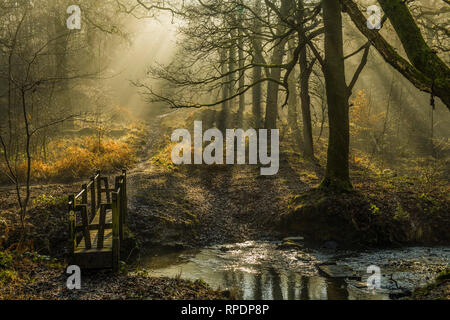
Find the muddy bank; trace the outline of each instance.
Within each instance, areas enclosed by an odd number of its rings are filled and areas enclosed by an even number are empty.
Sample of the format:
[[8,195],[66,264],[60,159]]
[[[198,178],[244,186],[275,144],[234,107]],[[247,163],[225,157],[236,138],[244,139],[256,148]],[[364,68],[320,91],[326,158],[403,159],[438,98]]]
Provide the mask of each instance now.
[[25,236],[22,240],[22,245],[31,251],[36,251],[46,255],[50,255],[61,258],[68,253],[68,225],[69,221],[67,212],[68,194],[72,194],[79,191],[82,183],[68,184],[35,185],[31,187],[32,195],[28,212],[25,222],[25,233],[22,229],[17,207],[17,201],[15,191],[8,188],[2,188],[0,191],[1,211],[0,220],[0,248],[8,248],[15,249],[21,237],[22,232]]
[[450,300],[450,269],[448,268],[440,274],[433,283],[427,285],[427,286],[422,287],[414,289],[412,296],[408,299],[415,300]]
[[416,199],[413,194],[406,198],[401,198],[395,203],[383,202],[373,198],[371,199],[361,192],[357,191],[349,193],[335,194],[316,189],[291,198],[288,211],[278,217],[279,230],[285,234],[300,234],[306,237],[309,241],[321,243],[328,241],[335,241],[342,246],[353,247],[362,247],[366,246],[379,247],[397,245],[445,245],[450,244],[450,236],[448,232],[450,224],[449,203],[441,199],[435,199],[431,196],[421,199],[419,194]]
[[351,193],[341,194],[325,193],[314,188],[312,182],[320,183],[320,174],[311,172],[299,174],[296,169],[304,164],[299,161],[290,163],[287,155],[282,155],[280,174],[274,177],[260,177],[257,168],[249,166],[186,166],[171,170],[150,163],[149,169],[129,178],[134,185],[130,211],[130,227],[141,243],[142,247],[165,246],[178,248],[201,247],[207,245],[241,242],[252,240],[278,240],[288,236],[304,236],[310,243],[320,246],[330,241],[336,241],[340,247],[381,247],[423,245],[450,245],[450,236],[447,231],[450,225],[450,206],[448,200],[440,193],[425,194],[399,180],[392,183],[394,191],[385,186],[374,188],[376,180],[366,182],[365,187]]
[[130,228],[140,241],[143,247],[165,246],[182,248],[187,247],[199,247],[207,245],[234,242],[241,242],[252,239],[277,238],[277,233],[273,227],[272,222],[284,206],[283,202],[287,200],[283,195],[284,186],[275,180],[260,178],[257,174],[257,170],[251,167],[206,167],[184,167],[172,172],[156,167],[135,176],[129,176],[129,180],[134,186],[130,203]]
[[145,271],[115,275],[108,271],[100,272],[82,272],[82,290],[68,290],[66,284],[68,276],[65,272],[65,264],[46,256],[40,256],[34,253],[21,254],[0,252],[0,300],[127,300],[193,300],[199,300],[206,299],[210,300],[223,299],[227,298],[227,293],[212,289],[205,283],[201,281],[187,281],[179,278],[157,277],[152,277]]
[[252,240],[278,240],[291,235],[301,235],[320,246],[329,241],[334,241],[343,247],[356,245],[377,247],[450,244],[450,237],[447,231],[450,224],[449,182],[443,178],[427,184],[420,176],[398,171],[377,169],[374,163],[364,165],[357,159],[350,162],[352,181],[356,191],[349,194],[324,194],[316,190],[323,178],[326,158],[326,145],[321,141],[317,145],[318,162],[310,162],[293,150],[293,143],[288,136],[281,142],[280,169],[276,176],[260,176],[260,167],[245,165],[200,165],[174,166],[170,160],[171,148],[170,135],[174,128],[192,128],[194,119],[202,119],[207,111],[184,112],[180,111],[169,115],[154,123],[147,148],[147,157],[129,174],[130,192],[130,227],[143,248],[162,247],[185,248],[200,247],[217,244],[242,242]]

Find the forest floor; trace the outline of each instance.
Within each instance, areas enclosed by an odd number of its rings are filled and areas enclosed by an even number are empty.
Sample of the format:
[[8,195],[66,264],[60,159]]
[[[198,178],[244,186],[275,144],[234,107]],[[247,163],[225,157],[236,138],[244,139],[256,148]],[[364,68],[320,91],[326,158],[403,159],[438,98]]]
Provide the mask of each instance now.
[[[207,245],[243,242],[249,240],[265,240],[280,239],[288,235],[300,235],[298,231],[284,229],[279,219],[294,215],[307,205],[301,202],[306,193],[309,203],[314,196],[308,194],[319,185],[324,175],[326,144],[317,144],[318,161],[314,164],[302,158],[301,154],[293,151],[290,142],[282,143],[279,174],[269,177],[260,176],[259,166],[173,166],[170,161],[170,135],[174,127],[166,124],[175,122],[174,117],[185,118],[185,115],[175,114],[157,118],[149,124],[147,144],[137,155],[139,159],[128,175],[129,207],[129,227],[136,239],[139,249],[159,247],[181,248],[200,247]],[[433,188],[425,187],[417,176],[396,175],[392,170],[376,172],[355,157],[351,162],[351,174],[356,193],[328,197],[324,204],[331,213],[343,213],[357,235],[364,234],[370,236],[352,238],[349,244],[374,246],[425,244],[448,244],[449,206],[449,181],[433,181]],[[177,279],[153,278],[141,275],[113,276],[107,273],[93,276],[87,275],[86,286],[81,292],[72,293],[65,289],[63,265],[18,256],[12,274],[5,272],[0,278],[9,279],[11,286],[1,286],[0,298],[89,299],[153,298],[157,299],[210,298],[223,298],[223,294],[210,289],[201,282],[194,283]],[[70,184],[34,185],[32,204],[26,226],[29,251],[58,258],[61,263],[67,254],[65,246],[68,237],[66,205],[68,195],[80,190],[81,180]],[[12,250],[17,242],[20,229],[14,189],[3,186],[0,190],[0,246]],[[332,239],[339,246],[347,243],[326,230],[315,245],[322,246]]]
[[[346,194],[337,194],[321,192],[316,189],[324,177],[326,146],[322,141],[316,145],[318,158],[316,162],[305,160],[299,152],[295,152],[291,140],[281,143],[280,168],[278,174],[273,176],[261,176],[259,166],[241,165],[195,165],[173,166],[170,159],[171,146],[169,137],[177,125],[181,128],[192,128],[191,117],[180,111],[153,123],[146,155],[138,166],[129,173],[130,193],[130,228],[135,232],[143,247],[162,246],[183,248],[228,243],[243,242],[248,240],[281,239],[286,236],[296,236],[300,234],[319,246],[332,240],[343,246],[369,246],[434,245],[450,243],[450,238],[447,231],[450,224],[450,187],[447,179],[436,179],[426,182],[419,174],[418,169],[412,168],[412,175],[399,174],[390,169],[376,170],[369,160],[353,156],[351,163],[351,178],[356,191]],[[313,213],[318,219],[295,221],[303,209],[313,207]],[[338,229],[331,229],[334,225],[325,220],[337,216]],[[340,237],[349,233],[352,237]],[[304,227],[292,228],[300,224]]]
[[418,300],[450,300],[450,268],[440,273],[440,275],[435,279],[435,281],[431,283],[424,287],[416,288],[409,299]]
[[176,278],[151,277],[144,273],[129,274],[122,272],[118,275],[113,274],[109,271],[101,272],[82,272],[82,290],[68,290],[66,284],[68,276],[65,272],[65,265],[55,259],[29,252],[21,253],[9,253],[0,251],[0,300],[194,300],[207,300],[225,299],[230,297],[230,292],[212,290],[207,284],[200,280],[194,282]]

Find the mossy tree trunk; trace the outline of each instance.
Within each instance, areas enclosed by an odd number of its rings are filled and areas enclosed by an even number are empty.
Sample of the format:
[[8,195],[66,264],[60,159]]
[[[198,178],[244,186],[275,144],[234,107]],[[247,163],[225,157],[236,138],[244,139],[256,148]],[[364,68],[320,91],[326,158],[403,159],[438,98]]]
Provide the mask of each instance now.
[[418,89],[427,93],[431,93],[440,98],[445,105],[450,109],[450,84],[449,69],[425,42],[418,27],[405,4],[399,0],[383,0],[379,1],[397,32],[410,61],[403,58],[397,52],[382,36],[378,30],[371,30],[366,26],[367,19],[360,11],[355,1],[349,0],[340,0],[346,13],[350,16],[355,25],[377,50],[385,60],[399,72]]
[[409,9],[403,0],[379,0],[379,2],[394,28],[411,63],[419,70],[435,82],[437,89],[443,85],[447,88],[445,94],[450,97],[450,70],[447,66],[428,45],[425,41],[418,26],[410,12]]
[[348,88],[346,84],[344,59],[343,50],[343,39],[341,9],[340,1],[330,0],[322,1],[325,32],[325,54],[324,71],[327,95],[330,133],[329,135],[328,160],[325,179],[322,183],[322,188],[333,189],[339,191],[352,189],[352,187],[349,176],[349,142],[350,138],[349,131],[349,119]]

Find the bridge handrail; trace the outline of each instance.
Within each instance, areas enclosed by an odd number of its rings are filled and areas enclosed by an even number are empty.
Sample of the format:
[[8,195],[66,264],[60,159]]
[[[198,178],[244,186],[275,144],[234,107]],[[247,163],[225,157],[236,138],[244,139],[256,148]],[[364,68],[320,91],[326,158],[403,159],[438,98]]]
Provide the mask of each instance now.
[[[97,249],[102,249],[104,244],[104,229],[113,229],[113,258],[112,265],[115,270],[119,265],[120,243],[125,237],[124,230],[124,226],[128,218],[127,197],[126,189],[127,183],[127,174],[126,170],[122,170],[122,174],[115,177],[114,189],[109,189],[108,177],[102,177],[100,171],[97,171],[95,176],[91,178],[90,184],[83,184],[81,192],[69,196],[68,206],[71,249],[73,255],[77,247],[84,237],[86,249],[92,249],[92,245],[90,239],[90,231],[98,230]],[[105,218],[107,210],[112,210],[112,224],[106,224]],[[81,225],[77,225],[77,216],[76,211],[80,213],[82,221]],[[99,219],[98,224],[91,224],[98,213]],[[102,194],[106,194],[106,203],[102,203]],[[82,232],[82,236],[76,236]],[[91,196],[88,200],[89,192]]]

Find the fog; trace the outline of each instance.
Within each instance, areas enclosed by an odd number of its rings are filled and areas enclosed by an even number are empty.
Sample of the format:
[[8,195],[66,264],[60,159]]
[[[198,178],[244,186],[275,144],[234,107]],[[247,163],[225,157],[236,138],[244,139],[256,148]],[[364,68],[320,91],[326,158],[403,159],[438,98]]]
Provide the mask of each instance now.
[[[173,54],[176,49],[177,33],[177,26],[173,24],[170,16],[162,16],[157,20],[149,18],[142,20],[138,20],[134,18],[129,18],[125,23],[125,27],[130,33],[130,44],[114,50],[113,63],[109,64],[110,73],[116,76],[106,82],[110,90],[113,99],[119,106],[125,106],[130,109],[138,115],[151,116],[165,110],[160,110],[163,106],[149,105],[140,93],[139,89],[133,86],[131,82],[146,78],[148,69],[152,64],[167,64],[171,61]],[[152,84],[157,87],[161,85],[158,81],[153,81]]]

